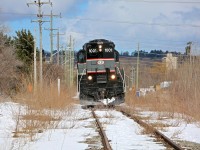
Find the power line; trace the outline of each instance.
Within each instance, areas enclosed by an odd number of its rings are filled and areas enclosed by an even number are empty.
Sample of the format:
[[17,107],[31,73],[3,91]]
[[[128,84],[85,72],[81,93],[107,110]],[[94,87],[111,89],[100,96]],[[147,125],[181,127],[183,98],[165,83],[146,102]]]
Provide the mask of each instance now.
[[155,23],[141,22],[137,22],[125,21],[111,20],[112,19],[108,20],[99,19],[87,18],[79,18],[79,20],[86,21],[90,21],[101,22],[116,23],[128,24],[141,25],[147,25],[162,26],[170,26],[174,27],[172,26],[177,27],[196,27],[194,28],[198,27],[199,29],[200,25],[190,24],[176,24],[160,23]]
[[[122,35],[112,34],[107,34],[93,33],[95,32],[91,33],[85,32],[81,32],[71,31],[73,32],[68,32],[72,34],[74,33],[83,34],[83,35],[88,37],[99,36],[99,35],[102,36],[109,36],[116,37],[120,37],[120,38],[116,38],[115,41],[124,42],[133,43],[133,41],[131,40],[125,40],[121,39],[121,36]],[[151,46],[152,44],[151,43],[155,43],[152,41],[161,42],[167,42],[174,43],[178,43],[183,44],[181,43],[185,43],[188,41],[179,41],[169,40],[153,39],[152,38],[146,39],[142,38],[143,41],[149,41],[147,42],[139,42],[144,44],[149,43],[150,43]],[[141,41],[137,39],[137,40],[135,39],[134,41]],[[156,44],[156,45],[160,45],[158,44]],[[153,44],[154,46],[155,44]]]
[[[92,37],[101,35],[103,37],[107,37],[107,36],[111,37],[115,37],[111,39],[116,42],[115,43],[119,42],[122,43],[127,43],[126,46],[127,46],[131,49],[135,49],[133,47],[133,42],[135,45],[136,41],[138,41],[143,45],[139,47],[142,47],[143,50],[145,46],[146,47],[152,46],[157,47],[162,47],[165,46],[165,48],[172,49],[181,49],[185,48],[186,44],[189,41],[178,41],[168,40],[152,39],[153,38],[149,39],[143,39],[142,37],[142,40],[138,39],[130,40],[124,40],[121,38],[116,38],[120,36],[119,35],[111,34],[103,34],[93,33],[77,32],[70,32],[71,34],[75,33],[84,34],[84,37]],[[156,48],[152,49],[151,47],[151,50],[157,49],[158,50],[159,48]],[[161,49],[163,48],[160,48],[160,50]]]
[[200,4],[200,1],[167,1],[153,0],[148,0],[150,1],[146,0],[116,0],[119,1],[124,1],[128,2],[126,1],[131,2],[135,2],[139,3],[137,2],[142,3],[171,3],[186,4]]
[[34,16],[38,14],[27,14],[23,13],[9,12],[0,12],[0,15],[6,14],[9,15],[17,15],[30,16]]
[[[84,21],[91,21],[96,22],[94,21],[101,22],[116,23],[130,24],[139,25],[148,25],[163,26],[171,26],[186,27],[200,27],[200,25],[192,24],[176,24],[160,23],[156,23],[140,22],[135,22],[127,21],[111,20],[112,19],[108,20],[99,19],[89,18],[76,18],[76,19]],[[28,16],[37,15],[35,14],[25,14],[21,13],[9,12],[1,12],[0,15],[3,14],[18,15],[23,15]],[[200,3],[199,1],[198,3]]]
[[[199,28],[200,26],[200,25],[192,24],[177,24],[161,23],[156,23],[140,22],[136,22],[126,21],[110,20],[112,19],[108,20],[99,19],[87,18],[76,18],[83,21],[103,22],[112,23],[132,24],[135,25],[149,25],[153,26],[151,25],[158,26],[165,26],[163,27],[169,26],[174,27],[172,26],[177,27],[190,27]],[[0,15],[3,14],[18,15],[23,15],[28,16],[35,15],[37,14],[25,14],[21,13],[9,12],[4,12],[2,13],[1,11]]]

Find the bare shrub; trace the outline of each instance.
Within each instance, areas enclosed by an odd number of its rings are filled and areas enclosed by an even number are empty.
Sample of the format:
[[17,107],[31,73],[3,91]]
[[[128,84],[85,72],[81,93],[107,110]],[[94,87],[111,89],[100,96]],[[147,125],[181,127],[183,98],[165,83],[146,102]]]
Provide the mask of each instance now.
[[13,137],[17,138],[18,137],[29,137],[32,142],[35,138],[34,137],[37,133],[41,133],[50,128],[55,128],[59,122],[61,118],[61,116],[59,115],[51,115],[53,114],[49,111],[45,110],[34,110],[27,106],[25,106],[19,105],[17,109],[18,110],[12,110],[13,115],[14,113],[16,125]]
[[175,139],[178,138],[179,135],[183,133],[182,132],[181,130],[176,130],[171,137],[171,139]]
[[[199,111],[200,105],[200,100],[199,102],[200,92],[200,66],[199,68],[200,59],[197,57],[190,61],[186,61],[182,64],[179,67],[176,71],[170,72],[171,76],[169,74],[165,77],[169,79],[170,79],[173,83],[171,87],[167,89],[162,89],[153,93],[148,94],[144,97],[135,97],[135,92],[129,92],[126,96],[126,102],[129,106],[131,105],[135,107],[142,107],[145,109],[149,109],[155,111],[169,112],[168,117],[169,117],[173,118],[176,113],[179,113],[191,116],[197,120],[200,120],[200,115],[199,117],[200,109]],[[184,118],[187,122],[192,119],[190,118],[185,118],[184,116],[183,120]]]
[[25,135],[30,138],[31,141],[36,140],[34,139],[38,136],[34,136],[38,133],[43,133],[45,130],[50,129],[54,129],[58,127],[60,122],[62,121],[63,117],[65,117],[72,114],[72,110],[71,103],[72,105],[72,100],[71,96],[73,92],[72,88],[71,90],[62,86],[61,87],[60,95],[58,94],[57,87],[56,83],[52,83],[49,85],[50,84],[45,84],[41,87],[37,87],[36,92],[31,91],[27,90],[22,93],[18,93],[16,96],[15,102],[20,103],[20,105],[26,106],[25,107],[25,109],[22,114],[21,111],[17,114],[16,121],[17,121],[15,135],[16,137],[20,137]]
[[[46,82],[46,83],[50,84],[48,83],[56,82],[58,78],[61,78],[62,79],[64,72],[63,68],[57,65],[53,64],[44,64],[43,69],[43,76]],[[39,71],[39,66],[38,69]]]
[[59,72],[59,67],[53,66],[53,65],[50,67],[44,68],[44,72],[46,72],[46,70],[52,70],[51,74],[47,75],[48,74],[44,73],[45,79],[43,79],[43,83],[42,87],[39,83],[36,87],[33,87],[31,80],[32,80],[32,77],[24,75],[21,79],[21,81],[20,92],[14,97],[14,101],[18,103],[22,104],[26,106],[26,109],[23,115],[22,114],[19,120],[20,128],[20,129],[21,130],[17,131],[18,136],[20,134],[25,134],[29,136],[31,141],[35,139],[34,138],[37,133],[41,133],[45,131],[47,129],[53,129],[57,128],[60,122],[63,118],[64,116],[69,115],[72,113],[72,109],[71,104],[73,103],[72,98],[75,94],[75,88],[73,87],[69,88],[65,85],[63,80],[61,80],[60,92],[58,92],[58,86],[56,78],[58,76]]
[[18,107],[17,112],[16,110],[12,110],[12,112],[15,116],[15,120],[16,124],[14,133],[13,137],[18,137],[19,135],[18,136],[20,125],[20,119],[21,111],[21,107]]
[[200,120],[199,114],[200,100],[199,102],[200,92],[200,78],[199,73],[200,75],[200,69],[199,67],[200,59],[197,57],[191,61],[187,61],[183,63],[177,71],[177,77],[174,81],[173,87],[171,89],[170,94],[176,99],[178,99],[183,108],[181,112],[186,113],[184,114],[190,115]]
[[132,91],[127,91],[125,95],[125,101],[128,106],[134,106],[135,105],[134,101],[137,99],[136,95],[135,91],[136,92],[135,90],[130,90]]
[[1,59],[0,68],[0,92],[8,94],[11,94],[16,91],[17,77],[18,76],[16,72],[17,68],[20,64],[19,60],[18,62],[17,60],[14,53],[14,48],[6,43],[7,42],[5,38],[4,39],[4,35],[0,30],[0,61]]
[[26,104],[34,109],[63,109],[68,106],[72,103],[72,96],[74,96],[75,92],[74,88],[67,88],[66,86],[62,85],[61,84],[60,93],[58,93],[58,86],[56,82],[50,83],[51,84],[45,83],[43,83],[42,87],[38,85],[36,88],[36,90],[34,93],[33,88],[30,92],[29,85],[28,81],[26,85],[26,90],[25,90],[17,95],[15,101],[18,102]]
[[113,116],[112,112],[108,111],[106,113],[105,111],[104,118],[106,118],[110,119],[114,118],[114,114]]

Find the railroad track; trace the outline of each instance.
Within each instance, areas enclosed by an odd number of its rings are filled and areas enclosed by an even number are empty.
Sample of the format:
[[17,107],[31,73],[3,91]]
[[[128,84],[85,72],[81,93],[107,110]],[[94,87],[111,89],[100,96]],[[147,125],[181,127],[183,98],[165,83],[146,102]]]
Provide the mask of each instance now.
[[90,110],[92,111],[92,114],[95,119],[97,126],[99,129],[99,133],[102,139],[102,143],[104,148],[104,150],[112,150],[111,146],[106,135],[102,126],[97,116],[94,111],[94,109]]
[[[155,138],[159,139],[159,141],[162,141],[164,146],[170,149],[181,150],[183,150],[183,148],[182,148],[167,137],[163,134],[154,128],[150,125],[144,122],[137,117],[132,114],[128,111],[127,111],[121,107],[117,107],[114,109],[118,112],[122,112],[121,113],[128,118],[130,118],[135,122],[141,126],[145,129],[149,131],[155,135]],[[92,114],[95,119],[97,127],[98,127],[100,136],[101,136],[102,142],[103,145],[105,150],[112,150],[112,147],[110,143],[111,143],[111,139],[108,138],[105,131],[103,130],[105,130],[102,125],[100,120],[95,112],[96,111],[100,111],[105,109],[104,107],[96,107],[91,109]],[[109,111],[109,108],[106,107],[106,110],[104,111]],[[122,128],[121,130],[123,130]]]
[[129,117],[142,126],[149,131],[150,131],[157,137],[161,139],[172,148],[176,150],[182,150],[184,149],[171,140],[166,136],[152,126],[146,123],[140,119],[136,116],[135,116],[132,114],[131,114],[127,111],[120,107],[118,107],[118,111],[122,112],[125,115]]

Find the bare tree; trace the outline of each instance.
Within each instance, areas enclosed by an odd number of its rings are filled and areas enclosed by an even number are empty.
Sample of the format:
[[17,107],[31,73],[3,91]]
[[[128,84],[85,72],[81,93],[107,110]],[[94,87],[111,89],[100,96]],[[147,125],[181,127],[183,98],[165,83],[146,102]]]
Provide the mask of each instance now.
[[5,28],[4,27],[0,27],[0,62],[0,93],[7,93],[14,88],[15,82],[17,78],[16,69],[17,71],[17,66],[21,65],[20,64],[20,62],[16,59],[14,51],[14,48],[11,43],[11,38],[7,37],[8,36],[4,34],[5,30]]

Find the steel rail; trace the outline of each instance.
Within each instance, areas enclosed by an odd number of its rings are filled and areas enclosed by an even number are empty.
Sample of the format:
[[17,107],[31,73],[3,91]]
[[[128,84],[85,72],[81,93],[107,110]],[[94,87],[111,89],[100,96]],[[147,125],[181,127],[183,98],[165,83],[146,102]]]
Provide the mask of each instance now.
[[166,143],[170,146],[176,150],[182,150],[184,149],[171,140],[166,136],[160,132],[152,126],[146,123],[137,117],[132,114],[131,114],[124,110],[120,107],[118,107],[117,110],[120,111],[125,115],[129,117],[135,121],[146,129],[149,129],[147,130],[152,131],[153,134],[158,137],[164,140],[165,142]]
[[102,142],[105,150],[112,150],[112,149],[109,142],[107,137],[99,120],[96,115],[94,111],[94,109],[91,109],[93,117],[95,118],[97,126],[98,126],[99,130],[99,134],[100,134],[102,138]]

